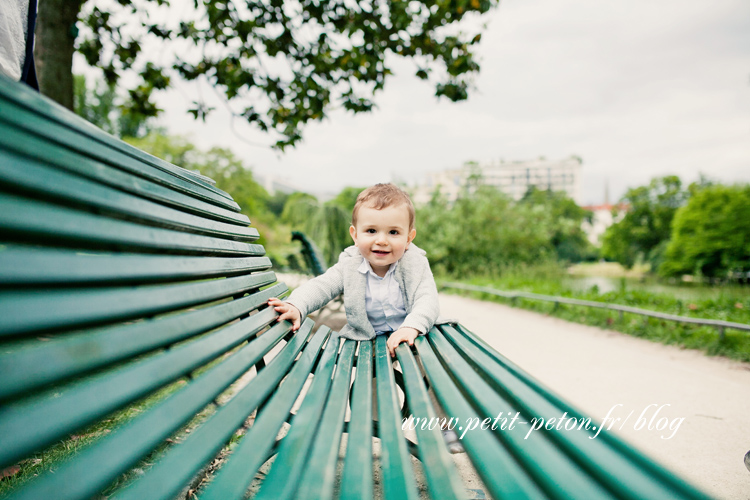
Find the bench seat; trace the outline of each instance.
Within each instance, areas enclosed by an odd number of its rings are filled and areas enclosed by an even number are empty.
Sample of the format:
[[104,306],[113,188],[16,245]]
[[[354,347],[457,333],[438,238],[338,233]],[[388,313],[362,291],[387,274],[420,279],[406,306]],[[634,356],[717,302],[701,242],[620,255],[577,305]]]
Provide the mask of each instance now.
[[[328,498],[467,498],[467,491],[438,427],[417,425],[413,435],[403,430],[405,416],[424,420],[447,414],[465,423],[518,412],[525,421],[535,416],[580,415],[460,325],[437,327],[410,347],[398,347],[396,370],[382,338],[360,343],[341,339],[329,329],[307,320],[295,334],[265,302],[289,291],[276,277],[255,230],[233,200],[202,176],[161,161],[115,139],[21,85],[2,79],[0,83],[0,442],[0,496],[14,499],[155,498],[263,498],[269,499]],[[462,442],[489,498],[706,498],[703,494],[607,433],[590,440],[591,431],[535,432],[526,439],[527,426],[467,431]],[[426,489],[416,478],[423,473]]]

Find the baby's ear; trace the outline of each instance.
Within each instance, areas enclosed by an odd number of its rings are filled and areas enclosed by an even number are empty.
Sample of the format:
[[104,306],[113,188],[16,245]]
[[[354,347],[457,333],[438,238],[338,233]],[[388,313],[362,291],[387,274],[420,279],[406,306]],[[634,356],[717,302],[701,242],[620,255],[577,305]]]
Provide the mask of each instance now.
[[416,230],[417,229],[413,228],[409,231],[408,236],[408,241],[407,245],[411,243],[415,237],[416,235]]
[[350,235],[356,245],[357,237],[356,228],[352,225],[350,225],[349,231]]

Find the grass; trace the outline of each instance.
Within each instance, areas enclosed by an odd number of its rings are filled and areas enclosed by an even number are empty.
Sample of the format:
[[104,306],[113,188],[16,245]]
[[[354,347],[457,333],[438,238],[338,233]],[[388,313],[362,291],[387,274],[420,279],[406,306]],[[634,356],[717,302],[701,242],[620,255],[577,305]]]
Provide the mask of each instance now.
[[[623,279],[618,289],[602,292],[596,285],[584,290],[571,286],[567,270],[556,264],[542,264],[534,266],[509,266],[495,277],[476,277],[458,280],[447,277],[438,277],[438,281],[459,281],[466,284],[484,286],[505,291],[521,291],[618,304],[689,317],[724,320],[739,323],[750,324],[750,296],[744,288],[728,287],[717,292],[716,288],[707,289],[704,297],[694,286],[690,298],[681,298],[681,293],[662,292],[644,290]],[[701,350],[710,355],[718,355],[745,362],[750,361],[750,332],[726,329],[724,339],[720,339],[716,328],[678,323],[626,313],[621,316],[618,312],[563,304],[557,306],[553,303],[519,298],[513,301],[485,293],[467,292],[445,289],[451,293],[467,294],[476,298],[513,305],[570,321],[619,331],[637,337],[672,345]]]

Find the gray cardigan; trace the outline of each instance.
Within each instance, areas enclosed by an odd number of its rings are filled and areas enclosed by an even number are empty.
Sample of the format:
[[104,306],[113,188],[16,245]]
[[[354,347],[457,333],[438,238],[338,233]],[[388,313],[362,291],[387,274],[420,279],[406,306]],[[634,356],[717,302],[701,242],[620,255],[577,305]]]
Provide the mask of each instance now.
[[[368,276],[358,271],[363,258],[356,246],[350,246],[341,253],[338,263],[323,274],[305,283],[293,291],[287,301],[299,309],[302,318],[324,306],[334,298],[344,292],[344,303],[348,324],[341,329],[340,337],[356,340],[368,340],[375,337],[376,333],[368,319],[365,306],[366,280]],[[439,309],[437,288],[424,251],[411,243],[400,260],[394,276],[400,286],[407,315],[401,327],[413,327],[422,334],[427,333],[438,320]]]

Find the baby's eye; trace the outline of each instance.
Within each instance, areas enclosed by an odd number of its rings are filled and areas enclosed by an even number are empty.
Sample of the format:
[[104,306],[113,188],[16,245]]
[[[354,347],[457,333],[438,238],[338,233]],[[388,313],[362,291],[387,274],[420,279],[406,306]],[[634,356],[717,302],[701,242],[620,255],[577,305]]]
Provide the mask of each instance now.
[[367,229],[366,232],[367,233],[371,234],[375,234],[376,232],[376,230],[371,228],[369,229]]
[[399,231],[397,230],[391,230],[390,233],[392,235],[398,235],[399,233]]

